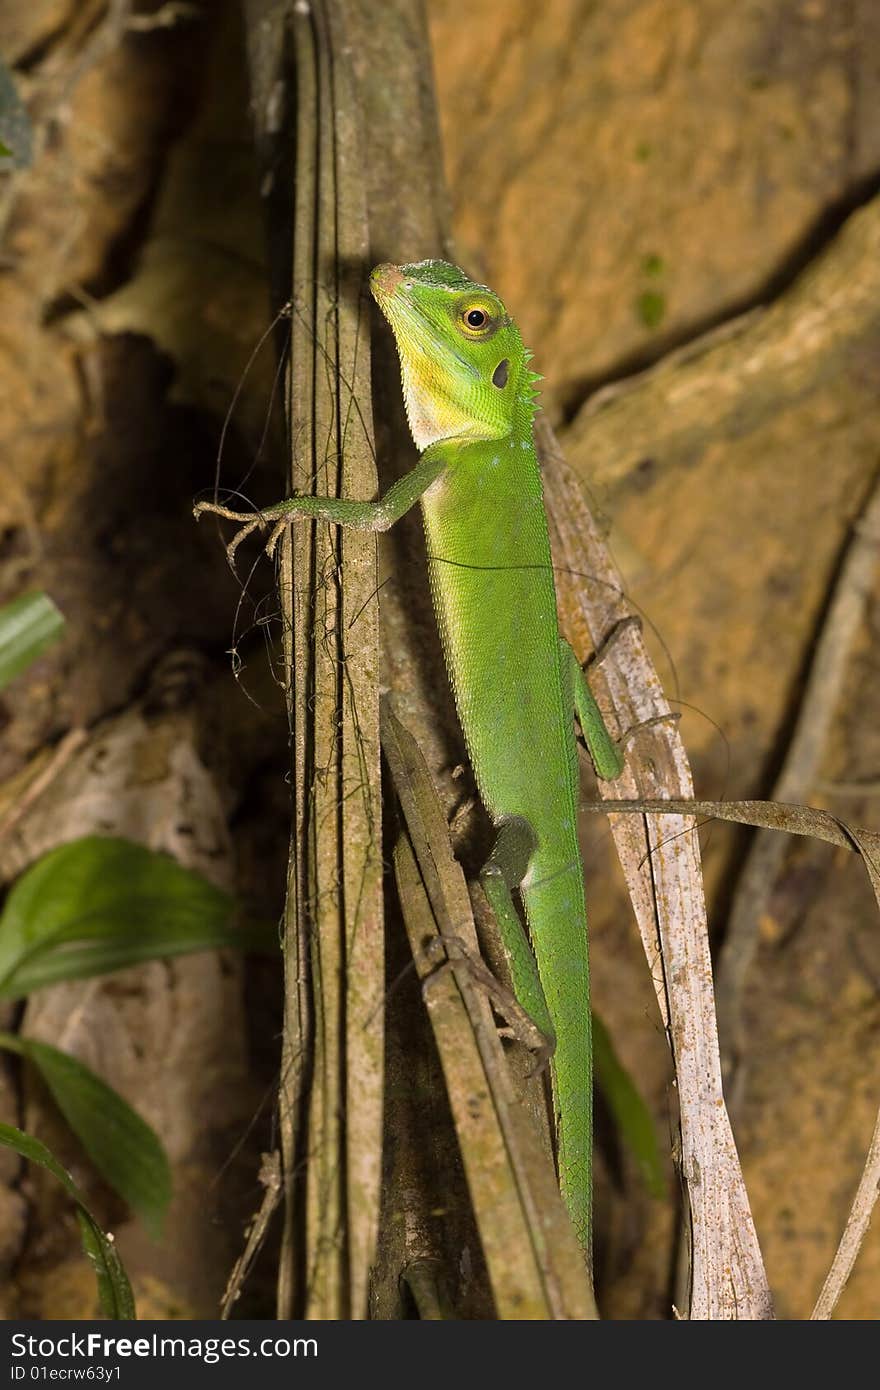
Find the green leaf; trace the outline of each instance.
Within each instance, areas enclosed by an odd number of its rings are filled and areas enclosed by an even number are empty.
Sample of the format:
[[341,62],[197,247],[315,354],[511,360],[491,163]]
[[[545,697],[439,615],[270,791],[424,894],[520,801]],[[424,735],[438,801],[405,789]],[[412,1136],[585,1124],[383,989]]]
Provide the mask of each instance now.
[[0,608],[0,690],[42,653],[44,649],[57,639],[64,625],[64,618],[47,594],[39,592],[23,595]]
[[645,1184],[653,1197],[664,1198],[666,1191],[666,1178],[652,1117],[631,1077],[619,1060],[608,1032],[600,1018],[592,1012],[593,1055],[596,1080],[608,1104],[622,1138],[637,1160]]
[[10,1148],[27,1160],[40,1164],[59,1180],[77,1204],[79,1221],[85,1252],[94,1265],[101,1307],[107,1317],[119,1320],[136,1319],[134,1300],[129,1281],[112,1239],[105,1234],[91,1213],[81,1193],[70,1175],[57,1161],[48,1148],[39,1141],[13,1126],[0,1123],[0,1144]]
[[153,1237],[159,1239],[171,1195],[171,1171],[165,1151],[154,1130],[128,1104],[120,1095],[80,1061],[46,1043],[0,1032],[0,1047],[23,1056],[38,1069],[60,1110],[103,1177],[143,1221]]
[[73,841],[46,854],[26,871],[12,888],[0,918],[0,997],[22,997],[36,989],[63,980],[92,977],[148,960],[221,947],[258,950],[277,949],[277,935],[268,924],[232,925],[233,899],[197,874],[181,867],[171,858],[124,839],[92,836]]

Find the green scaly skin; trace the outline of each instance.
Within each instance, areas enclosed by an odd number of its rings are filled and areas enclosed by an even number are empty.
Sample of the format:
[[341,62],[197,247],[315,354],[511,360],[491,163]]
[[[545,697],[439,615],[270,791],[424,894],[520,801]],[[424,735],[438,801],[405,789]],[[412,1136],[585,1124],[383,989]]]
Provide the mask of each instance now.
[[535,999],[528,962],[518,967],[519,946],[502,927],[517,996],[543,1030],[556,1038],[553,1065],[560,1185],[581,1243],[589,1244],[591,1180],[592,1064],[587,926],[583,872],[577,836],[578,769],[571,681],[559,636],[548,533],[537,461],[531,438],[531,405],[521,404],[509,438],[462,447],[442,446],[451,466],[441,488],[422,500],[431,587],[457,708],[480,797],[497,828],[515,816],[526,820],[537,843],[529,859],[521,894],[546,1005]]
[[[481,799],[497,830],[496,848],[481,877],[501,930],[518,999],[555,1045],[552,1069],[560,1186],[578,1238],[589,1254],[591,1221],[592,1067],[587,917],[577,827],[579,788],[575,711],[600,776],[618,776],[622,763],[573,654],[559,633],[551,554],[532,428],[536,380],[518,330],[497,296],[445,262],[429,261],[409,266],[378,266],[371,276],[371,290],[395,334],[410,427],[421,454],[419,464],[375,503],[298,496],[262,512],[262,519],[286,520],[308,515],[364,529],[385,529],[419,499],[422,505],[432,594],[456,705]],[[531,948],[510,893],[520,887]]]

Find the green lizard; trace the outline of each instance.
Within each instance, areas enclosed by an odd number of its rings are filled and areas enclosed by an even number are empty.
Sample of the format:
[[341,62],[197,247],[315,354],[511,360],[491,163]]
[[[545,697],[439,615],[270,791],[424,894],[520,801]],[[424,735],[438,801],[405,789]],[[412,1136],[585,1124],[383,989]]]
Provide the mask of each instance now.
[[[361,529],[385,530],[421,500],[432,594],[456,705],[481,799],[495,826],[496,840],[480,878],[498,920],[516,995],[555,1048],[551,1066],[561,1190],[579,1240],[589,1253],[591,1221],[592,1057],[587,925],[583,873],[577,835],[579,789],[575,712],[600,777],[615,778],[623,766],[573,651],[559,633],[552,563],[540,475],[532,433],[537,381],[517,327],[496,295],[447,262],[429,260],[415,265],[380,265],[371,273],[371,291],[396,336],[408,421],[421,455],[418,464],[374,503],[300,495],[263,510],[244,530],[306,516]],[[520,891],[534,953],[521,923],[512,894]],[[245,517],[211,503],[197,507],[242,521]]]

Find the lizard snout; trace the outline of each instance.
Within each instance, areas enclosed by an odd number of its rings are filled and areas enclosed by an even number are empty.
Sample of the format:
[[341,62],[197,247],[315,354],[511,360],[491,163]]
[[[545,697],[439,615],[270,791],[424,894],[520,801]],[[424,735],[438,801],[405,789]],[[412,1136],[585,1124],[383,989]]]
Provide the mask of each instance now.
[[375,298],[389,299],[404,281],[404,277],[399,268],[391,263],[383,263],[374,268],[370,276],[370,286]]

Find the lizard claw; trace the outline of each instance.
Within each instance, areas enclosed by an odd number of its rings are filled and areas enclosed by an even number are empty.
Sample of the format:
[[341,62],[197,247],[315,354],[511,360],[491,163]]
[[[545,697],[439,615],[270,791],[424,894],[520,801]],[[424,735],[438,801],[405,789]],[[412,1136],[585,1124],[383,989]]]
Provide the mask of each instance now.
[[[208,513],[241,523],[226,548],[227,559],[233,568],[236,552],[240,544],[257,529],[267,526],[270,520],[265,515],[239,512],[216,503],[200,502],[193,509],[193,516],[198,521],[202,515]],[[272,557],[281,531],[286,523],[286,519],[274,527],[266,546],[267,554]]]

